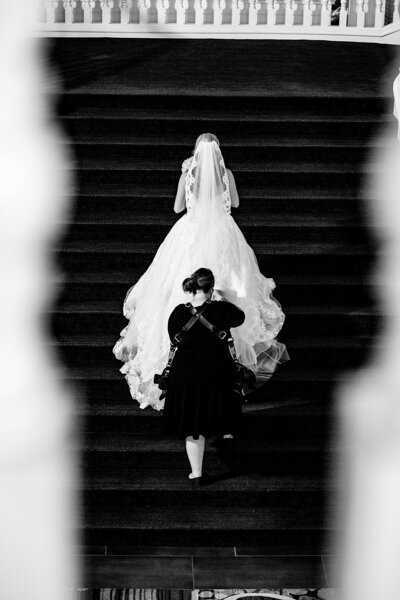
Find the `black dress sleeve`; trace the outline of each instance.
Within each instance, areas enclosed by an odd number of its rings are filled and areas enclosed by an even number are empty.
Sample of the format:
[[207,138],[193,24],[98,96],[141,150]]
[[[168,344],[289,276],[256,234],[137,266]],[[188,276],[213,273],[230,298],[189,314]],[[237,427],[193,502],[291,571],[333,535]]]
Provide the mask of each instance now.
[[182,311],[182,305],[179,305],[174,308],[169,317],[168,324],[168,331],[171,341],[175,335],[179,332],[183,325],[181,325],[181,318],[180,318]]
[[229,328],[234,327],[232,328],[242,325],[245,319],[245,313],[235,305],[229,302],[225,302],[227,311],[227,318],[229,322]]

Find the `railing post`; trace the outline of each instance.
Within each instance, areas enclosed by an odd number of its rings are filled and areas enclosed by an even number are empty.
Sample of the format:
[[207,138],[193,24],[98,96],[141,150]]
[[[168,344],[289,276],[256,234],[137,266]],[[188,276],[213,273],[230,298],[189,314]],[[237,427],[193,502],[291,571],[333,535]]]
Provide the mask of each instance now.
[[195,26],[199,26],[204,24],[204,13],[207,7],[207,1],[205,0],[195,0],[194,4],[195,14]]
[[219,26],[223,25],[222,24],[223,15],[223,11],[226,7],[226,1],[224,0],[214,0],[214,25]]
[[45,4],[46,16],[46,22],[51,24],[55,23],[56,11],[57,6],[58,4],[57,0],[46,0]]
[[73,22],[74,9],[78,3],[74,0],[63,0],[63,4],[65,13],[65,24],[72,24]]
[[276,25],[277,15],[277,13],[279,9],[279,2],[276,0],[268,0],[267,9],[267,24],[270,25]]
[[293,0],[286,0],[285,7],[285,25],[289,26],[293,26],[294,24],[294,20],[295,12],[298,8],[298,4]]
[[147,13],[151,6],[151,0],[138,0],[139,18],[139,24],[146,24],[147,22]]
[[357,6],[356,23],[356,27],[360,28],[364,28],[365,26],[365,21],[367,0],[357,0]]
[[111,22],[111,8],[113,4],[113,0],[100,0],[100,4],[102,11],[102,23],[105,24],[110,24]]
[[158,0],[157,5],[157,23],[160,25],[165,25],[167,21],[167,12],[169,8],[170,5],[169,0]]
[[375,11],[375,19],[374,24],[375,28],[382,28],[384,25],[384,19],[385,17],[383,7],[383,0],[376,0]]
[[130,10],[132,6],[132,1],[134,0],[120,0],[121,21],[121,24],[125,24],[123,25],[129,24],[130,20]]
[[304,10],[303,25],[306,26],[312,26],[313,13],[316,8],[316,4],[311,0],[305,0],[304,6]]
[[321,9],[321,26],[326,27],[331,25],[331,18],[332,0],[322,0]]
[[345,28],[347,27],[348,13],[348,0],[341,0],[340,10],[339,19],[339,27],[341,28]]
[[83,0],[82,5],[84,16],[84,24],[90,24],[92,21],[92,9],[94,8],[95,4],[95,0]]
[[258,12],[261,8],[261,4],[256,0],[250,0],[249,3],[249,25],[252,26],[256,26],[258,22]]
[[400,0],[395,0],[394,2],[393,19],[393,23],[396,23],[400,21],[399,7],[400,1]]
[[240,24],[241,11],[242,11],[244,7],[244,3],[243,0],[232,0],[232,25],[235,26],[239,26]]
[[176,20],[177,25],[185,25],[186,21],[186,11],[188,8],[188,0],[177,0],[176,10],[177,16],[177,22]]

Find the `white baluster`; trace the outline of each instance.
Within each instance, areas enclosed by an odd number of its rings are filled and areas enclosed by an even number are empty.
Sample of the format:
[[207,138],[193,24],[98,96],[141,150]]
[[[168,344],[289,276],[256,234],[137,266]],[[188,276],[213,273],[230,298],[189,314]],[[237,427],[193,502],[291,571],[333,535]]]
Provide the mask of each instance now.
[[120,7],[121,15],[121,24],[125,25],[130,23],[130,10],[132,6],[132,1],[134,0],[120,0],[119,7]]
[[316,8],[316,4],[311,0],[305,0],[304,7],[304,12],[303,25],[306,26],[312,26],[313,12],[314,12]]
[[169,0],[158,0],[157,3],[157,23],[160,25],[165,25],[167,21],[167,9],[168,11],[170,5]]
[[367,4],[366,0],[357,0],[357,4],[356,23],[356,27],[363,28],[365,27],[366,5]]
[[221,26],[222,24],[223,15],[223,11],[226,7],[226,1],[224,0],[214,0],[214,25]]
[[383,9],[383,0],[376,0],[375,13],[375,19],[374,26],[377,28],[382,28],[384,25],[384,17],[385,17]]
[[395,0],[394,2],[393,19],[393,23],[396,23],[400,21],[400,17],[399,10],[400,0]]
[[83,0],[82,5],[84,16],[84,23],[89,25],[92,21],[92,11],[95,6],[95,0]]
[[348,13],[348,0],[341,0],[340,12],[339,17],[339,27],[341,28],[345,28],[347,27]]
[[148,15],[148,11],[151,7],[151,0],[138,0],[139,18],[139,24],[143,24],[147,23],[148,19],[147,17]]
[[113,4],[113,0],[100,0],[100,4],[102,11],[102,23],[105,24],[110,24],[111,20],[111,9]]
[[67,24],[71,24],[73,23],[74,11],[78,3],[74,0],[64,0],[63,3],[64,8],[65,12],[65,23]]
[[195,14],[195,25],[203,25],[204,23],[204,13],[207,7],[207,0],[195,0],[194,4]]
[[241,13],[244,7],[244,3],[243,0],[232,0],[232,25],[236,26],[240,25],[240,21]]
[[187,11],[189,5],[188,0],[177,0],[177,4],[176,8],[177,14],[177,22],[176,20],[177,25],[185,25],[186,21],[186,9]]
[[258,11],[260,10],[261,6],[260,2],[256,0],[250,0],[249,5],[249,25],[252,26],[256,26],[258,21]]
[[51,24],[55,23],[56,15],[56,9],[58,4],[58,0],[46,0],[45,6],[46,14],[46,22],[50,24]]
[[279,9],[280,5],[278,1],[276,0],[270,0],[268,1],[267,10],[267,19],[268,25],[276,25],[277,17],[277,13]]
[[285,25],[289,26],[293,26],[294,24],[294,20],[295,12],[298,8],[298,4],[293,0],[286,0],[285,15]]
[[330,26],[331,22],[332,2],[332,0],[322,0],[321,9],[321,26],[325,27]]

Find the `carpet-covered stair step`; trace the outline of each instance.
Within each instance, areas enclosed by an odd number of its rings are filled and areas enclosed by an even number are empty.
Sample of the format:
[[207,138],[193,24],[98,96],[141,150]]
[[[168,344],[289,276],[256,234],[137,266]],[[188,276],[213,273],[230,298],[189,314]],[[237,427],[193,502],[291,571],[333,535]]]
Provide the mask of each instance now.
[[[328,454],[322,444],[293,440],[283,442],[276,438],[267,442],[260,438],[253,448],[251,444],[242,441],[238,443],[238,452],[226,455],[223,450],[215,451],[211,446],[207,452],[205,468],[213,472],[222,470],[228,467],[246,471],[277,474],[284,473],[310,473],[321,472],[326,465]],[[184,451],[184,444],[176,445],[163,438],[149,440],[149,436],[144,441],[136,437],[136,445],[132,445],[131,451],[125,448],[124,452],[110,448],[103,452],[95,451],[85,451],[81,458],[85,481],[87,476],[110,478],[114,481],[123,480],[125,476],[131,473],[131,477],[136,477],[136,469],[148,470],[155,474],[169,468],[175,468],[181,471],[188,468],[186,455]],[[118,446],[119,436],[116,436],[114,448]]]
[[229,106],[225,97],[212,95],[210,88],[208,94],[188,95],[140,94],[136,89],[134,93],[103,93],[97,89],[95,93],[85,90],[80,92],[68,91],[56,97],[59,115],[71,118],[84,118],[88,116],[94,118],[119,119],[123,118],[136,120],[154,118],[154,114],[163,119],[175,121],[199,119],[207,122],[211,119],[237,122],[258,120],[277,121],[281,120],[296,121],[324,120],[336,122],[348,121],[359,122],[371,121],[376,122],[385,121],[392,116],[391,97],[368,96],[363,94],[349,95],[344,93],[336,95],[333,102],[330,93],[316,97],[309,95],[301,95],[294,92],[287,95],[280,95],[277,89],[273,95],[248,95],[244,97],[237,94],[229,96]]
[[[286,317],[284,333],[285,337],[297,334],[311,335],[316,333],[321,334],[347,334],[347,338],[357,334],[368,334],[375,331],[379,322],[379,318],[375,310],[368,307],[337,305],[322,306],[316,297],[311,305],[304,306],[285,304],[285,311]],[[82,332],[88,332],[88,335],[105,334],[103,343],[110,344],[116,339],[121,328],[126,326],[128,322],[123,316],[121,303],[117,300],[99,300],[95,301],[66,303],[56,308],[56,312],[52,320],[54,333],[61,343],[80,343],[79,335],[86,335]]]
[[[286,222],[294,222],[298,219],[303,220],[308,218],[323,227],[325,222],[321,218],[322,214],[328,224],[333,220],[338,224],[356,223],[361,226],[367,217],[369,205],[362,198],[349,197],[347,192],[344,198],[337,197],[333,199],[328,197],[298,197],[280,198],[270,197],[266,191],[263,197],[241,197],[239,208],[232,208],[232,215],[239,226],[252,226],[259,222],[273,225],[280,222],[286,218]],[[76,224],[87,223],[120,223],[122,218],[127,225],[142,221],[150,223],[155,222],[159,219],[163,223],[172,224],[183,215],[176,215],[173,211],[175,195],[155,196],[146,195],[142,196],[137,195],[121,197],[86,195],[79,195],[71,201],[71,213],[65,217],[65,223],[70,224],[72,220]]]
[[[290,399],[293,403],[297,399],[306,398],[310,401],[317,401],[322,404],[328,402],[333,392],[337,378],[322,380],[303,380],[284,379],[276,374],[269,382],[255,394],[249,398],[245,408],[260,410],[262,405],[276,403],[281,406]],[[114,373],[114,379],[92,379],[88,377],[75,382],[74,389],[84,397],[86,405],[103,406],[106,400],[112,408],[113,403],[126,402],[128,408],[135,405],[135,401],[131,398],[126,381],[118,369]]]
[[[179,171],[179,165],[176,169],[163,171],[125,169],[127,170],[98,170],[94,169],[80,170],[76,171],[76,183],[82,193],[97,193],[113,192],[114,187],[121,190],[125,190],[125,194],[135,195],[135,190],[142,188],[151,193],[152,188],[157,181],[165,193],[170,193],[175,195]],[[250,170],[235,173],[238,189],[246,187],[250,190],[256,187],[264,189],[263,196],[269,196],[269,188],[281,188],[283,179],[286,188],[293,188],[306,190],[310,183],[310,173],[297,169],[290,173],[282,167],[281,171],[276,170],[271,172],[263,171],[254,172]],[[326,169],[316,167],[312,175],[316,187],[339,191],[350,186],[354,189],[358,187],[362,180],[362,174],[352,168],[346,173],[326,172]],[[281,195],[285,194],[281,191]]]
[[[301,121],[264,120],[225,122],[220,119],[212,119],[207,121],[207,130],[217,135],[222,145],[242,142],[245,138],[247,143],[262,141],[266,139],[292,139],[309,137],[316,140],[320,139],[339,140],[346,146],[346,140],[353,142],[368,139],[376,130],[377,123],[368,121],[355,122],[351,120],[342,121],[339,125],[332,121],[319,121],[315,120]],[[204,120],[191,119],[179,121],[179,128],[176,122],[160,118],[154,114],[153,118],[133,120],[123,118],[103,119],[86,117],[85,119],[64,119],[65,128],[69,135],[79,142],[89,141],[93,143],[106,138],[110,142],[124,143],[143,142],[147,145],[156,142],[159,146],[162,139],[164,144],[185,144],[189,147],[193,145],[197,136],[194,132],[202,133],[205,125]]]
[[[332,420],[333,412],[328,397],[318,398],[306,401],[303,394],[299,399],[293,398],[287,399],[282,395],[276,400],[270,400],[267,395],[267,401],[263,404],[256,402],[250,402],[243,405],[243,415],[241,425],[241,437],[258,436],[264,439],[283,439],[326,440],[328,431],[332,426]],[[127,386],[124,393],[106,400],[100,395],[95,403],[85,403],[84,396],[75,408],[76,414],[85,421],[85,431],[92,433],[133,434],[148,435],[161,434],[161,412],[148,408],[144,410],[140,409],[137,402],[131,398]],[[106,384],[102,380],[98,380],[101,386]],[[313,372],[321,378],[321,372]],[[308,380],[312,380],[312,373],[308,375]],[[268,385],[265,388],[267,394]]]
[[[325,223],[325,226],[318,227],[314,222],[305,220],[304,224],[289,222],[272,225],[261,222],[260,227],[254,227],[243,226],[242,231],[249,244],[255,248],[264,243],[281,245],[286,231],[287,238],[291,240],[291,245],[297,243],[301,252],[301,244],[313,244],[318,243],[343,245],[347,242],[355,246],[369,243],[371,237],[365,228],[355,225],[341,226],[334,223]],[[153,224],[142,224],[138,216],[138,224],[111,224],[107,225],[95,224],[75,224],[73,228],[64,238],[64,246],[71,247],[78,247],[81,243],[86,245],[90,244],[107,249],[108,245],[112,247],[129,247],[130,239],[135,245],[139,243],[144,247],[154,244],[154,241],[161,243],[170,230],[170,225]]]
[[[323,256],[327,254],[334,256],[373,256],[373,251],[364,243],[351,243],[343,244],[343,240],[338,240],[337,237],[329,241],[305,241],[295,242],[292,237],[288,242],[266,240],[262,242],[256,242],[251,245],[258,256],[270,256],[313,255],[318,257],[320,263]],[[138,240],[136,236],[131,240],[120,238],[107,241],[100,239],[94,241],[81,239],[75,240],[67,239],[59,250],[64,253],[85,254],[85,264],[88,264],[88,257],[91,253],[95,252],[102,256],[109,254],[120,254],[125,255],[125,260],[137,259],[141,255],[143,265],[147,257],[153,258],[162,240],[161,234],[157,240],[144,242]],[[75,237],[72,233],[70,237]]]
[[[336,337],[328,336],[319,337],[315,335],[305,338],[294,338],[286,335],[281,337],[288,347],[291,359],[298,368],[304,367],[317,366],[323,367],[329,365],[342,369],[348,369],[360,367],[371,354],[371,336],[362,336],[358,338],[348,339],[346,335]],[[89,366],[111,366],[116,360],[111,351],[113,344],[105,340],[97,339],[96,335],[90,336],[83,335],[80,339],[59,340],[56,344],[58,353],[68,367]],[[376,342],[377,348],[380,342]],[[287,365],[286,369],[291,368]]]
[[[361,171],[367,170],[362,161],[369,158],[369,151],[380,146],[377,142],[368,144],[362,140],[357,144],[346,144],[338,140],[335,144],[331,141],[325,144],[325,140],[311,144],[309,140],[302,145],[296,142],[291,147],[287,144],[279,145],[273,140],[266,139],[255,145],[223,145],[223,153],[226,166],[236,173],[246,167],[255,170],[260,169],[264,164],[268,169],[278,164],[280,171],[285,167],[289,170],[295,167],[289,163],[313,163],[314,170],[320,165],[342,166],[351,165]],[[144,164],[148,169],[151,164],[159,169],[175,169],[179,175],[183,160],[191,155],[192,147],[184,145],[157,145],[153,146],[144,144],[103,142],[95,143],[82,143],[74,141],[72,149],[74,158],[84,168],[98,168],[106,163],[107,168],[127,168],[137,169],[139,165]]]
[[[286,314],[287,308],[295,302],[298,306],[313,307],[318,306],[322,307],[341,306],[341,314],[350,311],[353,315],[373,306],[376,301],[371,294],[377,291],[376,286],[373,291],[364,285],[355,283],[352,285],[345,282],[336,282],[333,276],[331,282],[323,283],[318,287],[311,285],[292,282],[287,283],[281,279],[276,281],[277,286],[274,294],[284,308]],[[59,283],[57,287],[57,301],[54,307],[54,312],[58,314],[74,313],[73,303],[100,301],[105,302],[105,308],[100,310],[88,310],[88,312],[108,312],[108,302],[115,303],[117,313],[122,315],[122,304],[128,291],[136,282],[142,273],[133,271],[131,273],[121,274],[120,281],[114,280],[100,282],[91,280],[89,274],[86,279],[83,274],[81,279],[77,279],[72,282]],[[354,304],[354,295],[359,299],[359,304]],[[74,312],[83,313],[82,309],[78,308]]]

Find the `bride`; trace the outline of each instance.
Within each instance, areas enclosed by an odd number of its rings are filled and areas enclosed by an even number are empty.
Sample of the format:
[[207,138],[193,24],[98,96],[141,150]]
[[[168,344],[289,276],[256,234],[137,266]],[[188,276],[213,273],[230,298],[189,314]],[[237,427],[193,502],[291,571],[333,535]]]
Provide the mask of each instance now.
[[160,391],[153,381],[154,374],[161,372],[167,361],[170,342],[167,329],[168,317],[174,307],[188,301],[180,285],[183,279],[200,267],[207,267],[216,275],[214,300],[225,299],[241,307],[246,316],[244,323],[232,332],[239,361],[255,370],[259,384],[268,379],[279,363],[288,358],[285,346],[275,339],[284,322],[284,315],[279,304],[272,296],[274,281],[260,273],[255,255],[231,215],[231,207],[238,208],[239,200],[233,174],[225,166],[218,140],[214,134],[206,133],[197,138],[193,156],[183,163],[174,206],[175,213],[187,211],[172,228],[159,248],[151,265],[127,294],[123,307],[124,316],[130,320],[113,349],[114,355],[125,363],[120,371],[126,376],[132,397],[138,401],[142,409],[151,406],[157,410],[163,409],[163,401],[159,400]]

